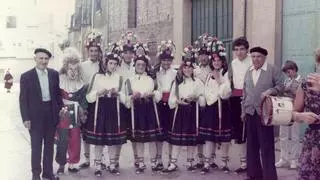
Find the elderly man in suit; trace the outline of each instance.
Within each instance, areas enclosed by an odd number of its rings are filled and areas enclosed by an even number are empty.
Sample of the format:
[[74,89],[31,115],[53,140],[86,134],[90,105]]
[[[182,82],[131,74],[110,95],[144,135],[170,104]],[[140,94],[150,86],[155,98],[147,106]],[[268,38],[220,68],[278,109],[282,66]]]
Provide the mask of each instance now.
[[[55,180],[60,179],[53,174],[53,165],[54,137],[57,125],[59,121],[59,114],[62,108],[63,104],[61,93],[59,86],[59,76],[58,72],[47,67],[49,60],[52,56],[50,52],[45,49],[39,48],[34,51],[36,67],[22,74],[20,81],[20,97],[19,99],[21,116],[25,127],[29,130],[31,139],[31,152],[32,180],[40,180],[40,174],[42,170],[42,178],[50,180]],[[41,162],[42,146],[44,146],[43,151],[43,161],[42,163],[43,167],[41,170]]]
[[[261,103],[264,98],[269,95],[276,95],[282,92],[284,87],[284,80],[283,75],[279,69],[272,65],[266,62],[266,57],[268,53],[266,49],[259,47],[255,47],[250,50],[253,65],[249,68],[245,75],[243,92],[242,109],[242,113],[241,118],[246,122],[247,134],[247,180],[277,180],[277,174],[275,166],[274,130],[272,126],[264,126],[261,122]],[[261,162],[260,159],[260,151],[261,153]]]

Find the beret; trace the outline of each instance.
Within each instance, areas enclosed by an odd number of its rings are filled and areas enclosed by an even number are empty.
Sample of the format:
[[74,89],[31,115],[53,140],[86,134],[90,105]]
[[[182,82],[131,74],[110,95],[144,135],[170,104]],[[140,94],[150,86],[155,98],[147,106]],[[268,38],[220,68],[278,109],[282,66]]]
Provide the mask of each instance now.
[[34,52],[34,54],[36,54],[40,52],[47,54],[49,57],[50,59],[52,56],[52,54],[50,53],[51,52],[46,49],[42,48],[36,48]]
[[267,50],[263,48],[258,46],[259,47],[254,47],[250,49],[250,53],[257,52],[258,52],[266,56],[268,55],[268,51]]

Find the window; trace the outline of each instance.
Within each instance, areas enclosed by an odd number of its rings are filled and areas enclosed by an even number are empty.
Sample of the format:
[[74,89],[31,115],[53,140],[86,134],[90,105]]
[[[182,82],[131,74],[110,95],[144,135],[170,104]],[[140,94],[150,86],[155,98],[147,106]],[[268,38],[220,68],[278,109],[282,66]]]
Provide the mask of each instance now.
[[101,6],[101,0],[95,0],[95,12],[100,11],[101,11],[102,7]]
[[230,62],[230,58],[232,58],[232,49],[233,27],[233,0],[192,0],[192,40],[195,41],[201,34],[206,33],[219,38],[220,40],[224,42],[227,52],[228,61]]
[[128,1],[128,28],[136,28],[137,26],[137,0],[132,0]]
[[16,28],[17,27],[16,16],[7,16],[6,21],[6,27],[9,28]]

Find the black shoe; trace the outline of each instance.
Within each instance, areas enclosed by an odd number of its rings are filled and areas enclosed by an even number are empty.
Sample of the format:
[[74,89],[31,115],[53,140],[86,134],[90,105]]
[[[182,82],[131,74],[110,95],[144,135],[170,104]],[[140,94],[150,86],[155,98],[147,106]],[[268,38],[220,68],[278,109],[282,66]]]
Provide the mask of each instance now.
[[101,177],[102,175],[102,171],[100,170],[95,170],[94,175],[98,177]]
[[187,172],[188,171],[194,172],[197,168],[194,166],[188,166],[187,168]]
[[79,169],[77,168],[68,168],[68,172],[73,173],[78,173],[79,171]]
[[164,168],[163,163],[158,163],[157,166],[158,171],[162,171]]
[[218,169],[219,168],[217,164],[213,163],[211,163],[210,166],[212,169]]
[[90,163],[89,162],[85,162],[79,165],[80,170],[81,169],[85,169],[90,167]]
[[142,168],[138,167],[140,168],[136,168],[136,174],[139,174],[144,173],[144,169],[146,168],[140,167]]
[[[174,167],[173,169],[169,169],[167,168],[162,170],[162,173],[170,173],[174,172],[178,170],[178,166],[175,164],[171,164],[175,166]],[[170,165],[169,164],[169,166],[170,166]]]
[[43,180],[59,180],[59,177],[54,175],[50,175],[52,176],[43,176]]
[[65,167],[63,166],[59,166],[58,171],[57,169],[57,174],[60,175],[64,174],[64,171]]
[[206,174],[210,172],[210,168],[208,167],[203,167],[201,170],[201,174]]
[[221,170],[225,173],[227,173],[231,170],[226,166],[222,167]]
[[200,162],[195,165],[195,166],[197,169],[201,169],[204,168],[204,163],[200,163]]
[[41,180],[40,175],[33,175],[32,178],[32,180]]
[[120,168],[119,163],[116,163],[115,168],[119,169]]
[[234,171],[234,172],[238,174],[245,173],[247,170],[247,168],[243,168],[241,167],[237,169]]
[[110,173],[114,175],[120,175],[120,173],[118,169],[117,168],[111,169],[110,167],[108,168]]

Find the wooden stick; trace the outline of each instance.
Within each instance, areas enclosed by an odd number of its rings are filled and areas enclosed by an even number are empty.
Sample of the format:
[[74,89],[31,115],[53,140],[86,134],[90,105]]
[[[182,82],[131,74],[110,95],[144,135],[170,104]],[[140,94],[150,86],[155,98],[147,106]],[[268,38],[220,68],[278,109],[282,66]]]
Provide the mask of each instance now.
[[120,104],[119,97],[117,97],[117,103],[116,101],[117,105],[117,114],[118,128],[118,133],[120,133],[120,126],[121,128],[120,119]]
[[199,105],[197,101],[196,104],[196,133],[198,137],[199,127]]
[[159,129],[161,129],[159,117],[157,108],[156,104],[154,100],[151,101],[153,101],[154,109],[156,116],[156,118],[159,130],[161,133],[161,130]]
[[132,137],[135,137],[135,131],[134,133],[135,127],[135,123],[134,125],[135,120],[134,115],[135,114],[134,111],[134,100],[132,100],[131,111],[131,118],[132,132]]
[[244,120],[243,124],[243,128],[242,137],[242,141],[246,140],[245,139],[245,133],[246,127],[245,129],[246,123]]
[[173,132],[176,118],[177,113],[179,105],[177,103],[177,107],[175,109],[173,120],[172,128],[172,132]]
[[222,123],[222,118],[221,120],[222,116],[222,111],[221,113],[222,106],[221,108],[222,104],[221,106],[221,100],[219,96],[218,99],[218,109],[219,123],[219,135],[221,135]]
[[96,132],[97,118],[98,108],[99,100],[99,96],[97,96],[96,101],[95,107],[94,122],[94,134]]

